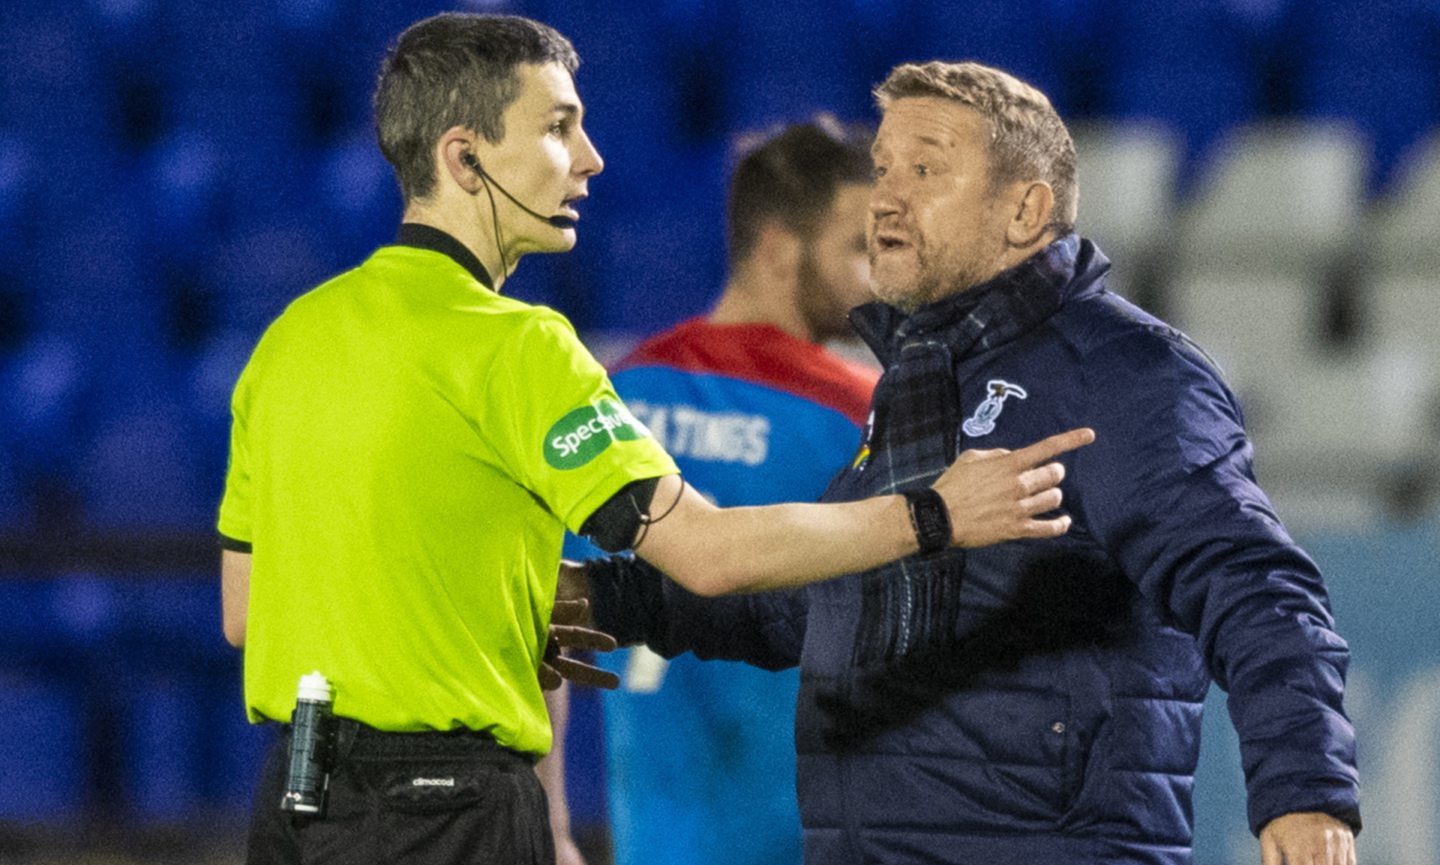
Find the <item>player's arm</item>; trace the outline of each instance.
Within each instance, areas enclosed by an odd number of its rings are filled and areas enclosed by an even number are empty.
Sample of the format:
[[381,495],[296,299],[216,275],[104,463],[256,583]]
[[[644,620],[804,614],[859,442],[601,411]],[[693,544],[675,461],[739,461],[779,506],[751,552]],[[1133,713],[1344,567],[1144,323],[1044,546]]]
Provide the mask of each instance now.
[[702,660],[718,659],[738,661],[771,671],[794,667],[800,662],[808,613],[804,588],[710,598],[697,597],[638,556],[614,555],[582,562],[561,561],[560,582],[565,592],[588,597],[593,626],[624,644],[642,643],[667,659],[689,651]]
[[222,553],[222,622],[225,638],[233,647],[240,648],[244,647],[248,609],[248,599],[252,554],[225,549]]
[[[683,483],[677,474],[660,478],[649,504],[650,523],[635,538],[636,551],[690,591],[703,596],[760,591],[799,585],[844,574],[862,571],[916,552],[919,544],[904,497],[892,495],[839,504],[787,504],[758,507],[718,508]],[[1056,435],[1017,452],[967,452],[933,484],[945,503],[951,527],[951,543],[959,547],[977,547],[1012,539],[1056,537],[1069,529],[1069,516],[1041,517],[1059,508],[1064,468],[1054,458],[1094,440],[1091,429],[1079,429]]]

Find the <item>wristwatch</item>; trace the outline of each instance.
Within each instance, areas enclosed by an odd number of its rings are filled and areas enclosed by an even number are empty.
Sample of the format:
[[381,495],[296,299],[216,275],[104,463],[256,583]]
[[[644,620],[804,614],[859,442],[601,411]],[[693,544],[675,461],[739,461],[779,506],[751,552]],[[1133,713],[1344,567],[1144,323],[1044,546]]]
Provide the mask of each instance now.
[[930,486],[906,491],[902,493],[907,503],[910,519],[918,540],[921,554],[926,555],[947,549],[953,541],[952,528],[947,507],[941,495]]

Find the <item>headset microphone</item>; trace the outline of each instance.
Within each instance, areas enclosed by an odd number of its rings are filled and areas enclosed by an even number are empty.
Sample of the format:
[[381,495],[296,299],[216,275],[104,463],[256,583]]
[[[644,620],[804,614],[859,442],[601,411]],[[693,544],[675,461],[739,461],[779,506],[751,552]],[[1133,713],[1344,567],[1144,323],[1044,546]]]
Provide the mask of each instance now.
[[575,228],[578,220],[564,215],[545,216],[528,207],[511,194],[491,175],[483,169],[477,157],[472,153],[466,152],[460,157],[462,162],[478,174],[482,179],[493,185],[507,198],[524,212],[539,220],[544,221],[559,229]]

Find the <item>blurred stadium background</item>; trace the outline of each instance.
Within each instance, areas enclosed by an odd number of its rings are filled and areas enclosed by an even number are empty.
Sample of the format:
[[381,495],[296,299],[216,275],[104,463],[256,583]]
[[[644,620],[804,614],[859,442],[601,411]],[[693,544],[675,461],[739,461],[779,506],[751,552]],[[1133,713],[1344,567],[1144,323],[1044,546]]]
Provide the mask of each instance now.
[[[221,640],[212,520],[225,466],[228,390],[264,325],[295,295],[390,238],[399,212],[396,188],[371,139],[367,93],[387,41],[412,20],[448,7],[538,16],[571,36],[585,61],[577,77],[592,134],[609,167],[593,184],[574,255],[528,259],[506,290],[566,312],[601,356],[707,307],[723,279],[722,213],[728,143],[739,133],[825,109],[851,120],[874,120],[867,91],[899,60],[978,58],[1014,71],[1049,92],[1075,131],[1081,154],[1081,228],[1116,260],[1115,285],[1181,326],[1217,356],[1242,396],[1258,450],[1258,471],[1288,524],[1326,570],[1340,627],[1355,651],[1349,707],[1361,732],[1367,828],[1359,840],[1362,860],[1381,865],[1440,864],[1440,509],[1440,0],[731,0],[546,0],[460,4],[323,0],[4,0],[0,5],[0,862],[239,862],[241,830],[264,734],[244,724],[236,656]],[[1197,800],[1197,863],[1256,862],[1244,820],[1237,751],[1220,695],[1212,695]],[[581,695],[571,740],[572,796],[578,829],[603,862],[605,811],[596,741],[597,701]]]

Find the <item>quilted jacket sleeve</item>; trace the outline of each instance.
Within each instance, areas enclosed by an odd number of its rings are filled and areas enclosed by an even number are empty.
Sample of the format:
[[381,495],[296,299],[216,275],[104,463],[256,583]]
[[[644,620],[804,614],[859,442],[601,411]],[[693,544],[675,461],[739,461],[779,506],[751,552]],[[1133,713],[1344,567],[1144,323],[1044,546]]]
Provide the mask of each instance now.
[[1252,453],[1234,397],[1202,354],[1177,335],[1146,331],[1114,341],[1094,351],[1085,364],[1088,420],[1097,431],[1097,443],[1078,453],[1068,499],[1079,518],[1147,598],[1168,612],[1180,628],[1196,637],[1215,681],[1227,691],[1230,715],[1239,735],[1252,832],[1279,815],[1300,811],[1324,811],[1360,828],[1354,731],[1341,706],[1349,648],[1335,630],[1325,586],[1315,564],[1288,536],[1252,474]]
[[622,644],[642,642],[667,659],[688,651],[703,659],[739,660],[771,671],[792,667],[799,664],[806,618],[804,589],[708,598],[692,594],[645,561],[628,554],[590,561],[587,566],[590,581],[592,611],[597,628],[613,635]]

